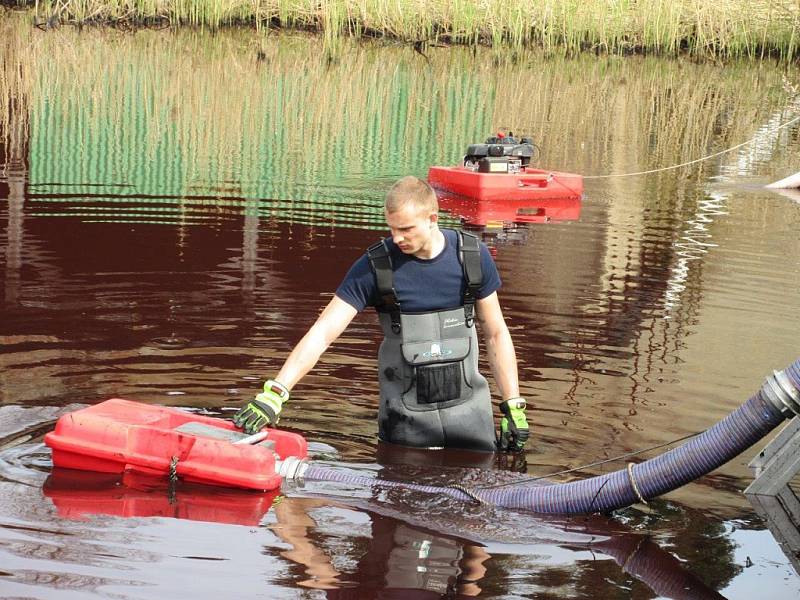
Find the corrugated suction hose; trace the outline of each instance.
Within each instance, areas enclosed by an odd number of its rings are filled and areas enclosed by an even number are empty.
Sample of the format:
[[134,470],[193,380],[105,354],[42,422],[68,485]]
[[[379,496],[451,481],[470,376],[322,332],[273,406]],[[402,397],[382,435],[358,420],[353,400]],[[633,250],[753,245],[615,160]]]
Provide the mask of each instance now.
[[433,494],[445,494],[457,499],[473,501],[546,514],[568,514],[605,513],[657,497],[707,474],[738,455],[764,437],[785,420],[800,414],[800,359],[786,369],[770,376],[758,392],[740,407],[712,427],[688,442],[659,456],[611,473],[569,483],[535,484],[521,484],[503,488],[466,490],[455,487],[429,486],[360,476],[313,464],[303,465],[293,469],[294,474],[307,480],[332,481],[369,486],[398,487]]

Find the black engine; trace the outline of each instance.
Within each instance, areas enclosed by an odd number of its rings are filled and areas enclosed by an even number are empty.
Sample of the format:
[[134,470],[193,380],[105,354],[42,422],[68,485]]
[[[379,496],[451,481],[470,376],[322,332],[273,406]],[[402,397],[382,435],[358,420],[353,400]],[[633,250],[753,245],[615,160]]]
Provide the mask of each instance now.
[[523,167],[527,167],[535,157],[538,150],[530,137],[515,138],[511,132],[507,135],[501,134],[487,138],[486,143],[470,145],[464,158],[464,166],[473,170],[481,172],[517,172]]

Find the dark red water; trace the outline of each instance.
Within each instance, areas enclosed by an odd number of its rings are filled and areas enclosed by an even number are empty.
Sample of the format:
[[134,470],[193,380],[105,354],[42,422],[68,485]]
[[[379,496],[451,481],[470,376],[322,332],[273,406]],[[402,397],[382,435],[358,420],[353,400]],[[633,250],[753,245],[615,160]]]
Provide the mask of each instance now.
[[[124,597],[217,596],[234,587],[243,596],[292,597],[303,587],[327,588],[326,597],[438,597],[451,593],[497,597],[563,596],[578,597],[707,597],[747,576],[740,545],[789,597],[798,582],[772,540],[737,494],[746,481],[729,475],[712,476],[684,496],[688,504],[665,502],[612,519],[547,520],[420,497],[374,498],[370,492],[312,487],[290,489],[272,509],[276,497],[187,488],[172,494],[162,487],[48,472],[47,452],[35,441],[52,423],[54,408],[117,396],[229,416],[276,369],[334,289],[347,266],[380,232],[355,228],[311,227],[229,214],[199,226],[87,222],[76,218],[34,215],[51,207],[30,195],[11,198],[6,184],[4,302],[1,316],[3,439],[12,446],[3,453],[2,538],[4,594],[29,597],[118,596]],[[651,431],[647,422],[673,419],[666,391],[657,402],[637,398],[634,374],[623,375],[624,365],[639,365],[642,385],[658,386],[681,372],[674,362],[624,351],[625,341],[652,334],[640,329],[649,301],[666,288],[656,275],[637,276],[623,305],[601,316],[557,308],[559,295],[576,291],[557,266],[558,244],[569,240],[573,255],[599,230],[599,207],[589,198],[578,222],[523,226],[497,237],[483,233],[497,251],[497,261],[505,280],[503,303],[518,348],[525,393],[533,399],[534,442],[527,455],[528,473],[541,474],[627,450],[674,436],[684,430]],[[376,453],[375,345],[380,335],[372,314],[360,317],[295,392],[282,424],[302,432],[326,458],[369,465],[408,462],[408,458]],[[444,483],[459,479],[458,471],[440,471],[438,456],[414,457],[420,473]],[[590,294],[590,266],[567,278],[581,281],[579,295]],[[700,428],[714,419],[710,416],[690,424]],[[746,399],[744,386],[729,403]],[[662,345],[661,356],[671,356],[669,343]]]

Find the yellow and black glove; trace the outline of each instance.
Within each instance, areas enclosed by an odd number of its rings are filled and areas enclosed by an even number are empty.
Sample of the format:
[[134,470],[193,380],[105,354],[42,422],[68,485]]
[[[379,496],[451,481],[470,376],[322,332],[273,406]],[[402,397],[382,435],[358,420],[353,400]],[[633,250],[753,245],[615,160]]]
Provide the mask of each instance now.
[[264,391],[260,393],[251,401],[244,406],[235,414],[233,420],[235,426],[242,428],[247,434],[253,434],[258,432],[267,425],[276,425],[284,402],[288,401],[290,394],[288,389],[282,384],[273,380],[267,380],[264,385]]
[[522,452],[529,437],[529,426],[527,420],[525,411],[526,407],[526,402],[524,398],[516,397],[500,403],[499,407],[503,415],[500,422],[500,433],[498,444],[500,450],[506,452]]

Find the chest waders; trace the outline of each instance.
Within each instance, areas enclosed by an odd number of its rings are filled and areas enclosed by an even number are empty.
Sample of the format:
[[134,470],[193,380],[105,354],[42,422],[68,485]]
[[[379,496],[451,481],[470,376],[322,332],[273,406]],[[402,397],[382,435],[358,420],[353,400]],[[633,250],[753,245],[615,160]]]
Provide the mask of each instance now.
[[496,446],[491,399],[487,381],[478,371],[478,340],[474,324],[475,295],[482,282],[479,241],[475,235],[458,231],[458,253],[466,284],[461,306],[451,309],[420,313],[403,313],[394,290],[391,257],[384,241],[375,244],[366,251],[375,276],[381,303],[377,308],[384,335],[379,351],[378,362],[380,390],[379,425],[379,439],[388,442],[422,448],[445,447],[485,451],[494,451]]

